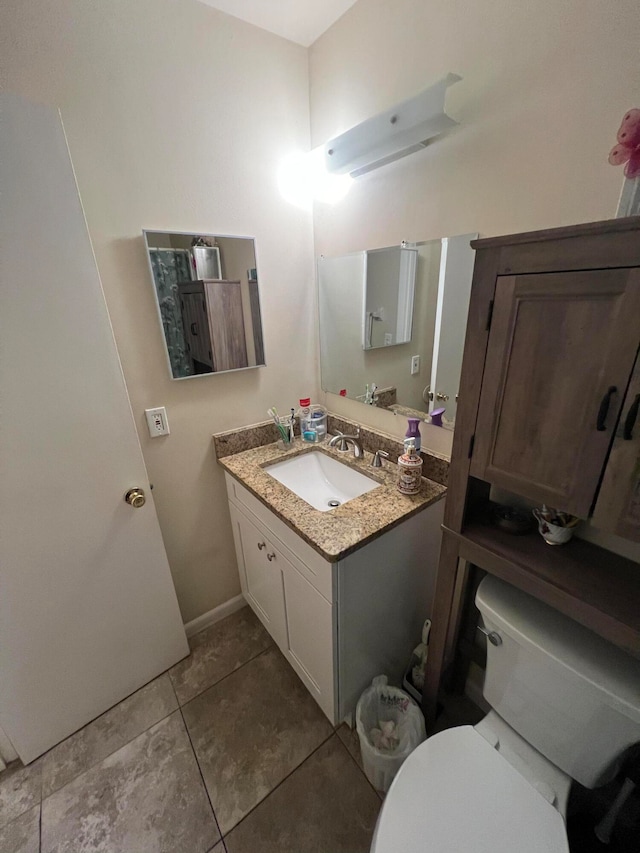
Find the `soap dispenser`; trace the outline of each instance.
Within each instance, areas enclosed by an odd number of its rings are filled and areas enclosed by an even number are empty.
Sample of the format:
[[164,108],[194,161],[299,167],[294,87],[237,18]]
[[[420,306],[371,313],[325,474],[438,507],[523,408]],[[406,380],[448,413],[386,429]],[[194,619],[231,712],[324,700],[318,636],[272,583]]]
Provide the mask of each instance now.
[[415,452],[415,448],[412,440],[411,440],[405,453],[398,457],[398,464],[397,487],[400,492],[405,495],[414,495],[419,494],[421,486],[422,462],[420,455]]

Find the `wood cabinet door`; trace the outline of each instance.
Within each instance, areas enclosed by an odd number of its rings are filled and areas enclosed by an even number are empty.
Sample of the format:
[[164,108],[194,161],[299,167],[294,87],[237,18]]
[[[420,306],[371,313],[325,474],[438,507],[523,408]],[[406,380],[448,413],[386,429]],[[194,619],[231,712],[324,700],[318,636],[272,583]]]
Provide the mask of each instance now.
[[470,469],[472,475],[539,502],[585,518],[589,514],[617,422],[638,347],[640,320],[640,271],[636,269],[615,269],[498,277]]
[[248,361],[241,285],[240,281],[206,281],[205,285],[207,300],[208,318],[214,355],[216,371],[230,370],[248,367]]
[[620,421],[606,467],[593,518],[593,525],[634,541],[640,541],[640,356],[639,354],[626,396]]

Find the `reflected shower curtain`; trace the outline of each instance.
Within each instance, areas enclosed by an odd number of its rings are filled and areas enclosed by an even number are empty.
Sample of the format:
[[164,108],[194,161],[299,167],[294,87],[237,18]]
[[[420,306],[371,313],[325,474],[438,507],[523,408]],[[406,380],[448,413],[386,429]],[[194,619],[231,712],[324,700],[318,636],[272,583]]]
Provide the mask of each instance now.
[[183,249],[162,249],[150,248],[149,252],[168,352],[173,376],[182,377],[193,375],[193,371],[188,353],[184,332],[178,287],[178,282],[191,281],[190,251]]

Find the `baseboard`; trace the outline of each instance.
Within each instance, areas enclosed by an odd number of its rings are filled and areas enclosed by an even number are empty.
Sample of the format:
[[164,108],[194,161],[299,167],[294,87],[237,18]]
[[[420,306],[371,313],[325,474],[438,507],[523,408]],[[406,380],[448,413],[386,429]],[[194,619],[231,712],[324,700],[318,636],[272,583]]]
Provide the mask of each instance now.
[[246,603],[243,595],[241,594],[235,597],[188,622],[184,626],[187,637],[190,637],[196,634],[242,608]]

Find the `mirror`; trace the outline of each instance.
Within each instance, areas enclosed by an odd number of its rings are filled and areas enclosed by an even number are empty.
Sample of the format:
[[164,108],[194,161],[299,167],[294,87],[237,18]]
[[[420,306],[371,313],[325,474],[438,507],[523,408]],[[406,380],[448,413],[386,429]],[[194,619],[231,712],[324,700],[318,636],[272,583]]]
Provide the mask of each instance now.
[[443,408],[442,425],[452,427],[454,423],[475,252],[469,245],[476,233],[441,239],[363,251],[335,258],[320,257],[318,262],[321,374],[323,390],[390,410],[396,414],[429,420],[429,413]]
[[253,238],[144,230],[144,235],[159,317],[163,329],[169,366],[173,378],[178,379],[261,366],[265,364],[255,248]]

